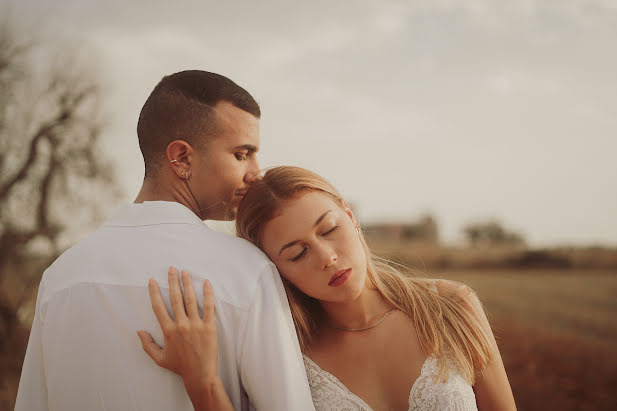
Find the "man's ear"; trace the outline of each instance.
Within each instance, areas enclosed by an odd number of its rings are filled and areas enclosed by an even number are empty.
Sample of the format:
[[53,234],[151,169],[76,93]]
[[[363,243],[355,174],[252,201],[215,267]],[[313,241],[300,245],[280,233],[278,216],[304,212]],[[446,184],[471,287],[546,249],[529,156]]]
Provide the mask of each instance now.
[[191,173],[192,158],[193,156],[194,150],[190,144],[183,140],[173,140],[167,147],[166,154],[167,160],[175,174],[180,178],[184,179],[188,179]]

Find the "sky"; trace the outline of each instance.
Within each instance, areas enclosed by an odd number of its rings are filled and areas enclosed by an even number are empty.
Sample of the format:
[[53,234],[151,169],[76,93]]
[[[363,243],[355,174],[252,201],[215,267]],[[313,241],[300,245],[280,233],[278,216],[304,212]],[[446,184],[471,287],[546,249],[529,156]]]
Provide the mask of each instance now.
[[136,196],[143,179],[143,167],[135,130],[139,111],[155,84],[165,75],[187,69],[201,69],[226,75],[248,90],[262,106],[260,166],[297,165],[316,171],[336,185],[364,223],[412,221],[429,212],[437,219],[443,242],[455,244],[462,240],[461,228],[470,222],[497,219],[510,229],[522,233],[531,246],[617,244],[617,1],[601,0],[336,1],[177,1],[18,0],[1,0],[20,19],[45,34],[46,41],[59,48],[74,48],[105,86],[104,109],[107,126],[102,137],[105,150],[113,160],[128,202]]

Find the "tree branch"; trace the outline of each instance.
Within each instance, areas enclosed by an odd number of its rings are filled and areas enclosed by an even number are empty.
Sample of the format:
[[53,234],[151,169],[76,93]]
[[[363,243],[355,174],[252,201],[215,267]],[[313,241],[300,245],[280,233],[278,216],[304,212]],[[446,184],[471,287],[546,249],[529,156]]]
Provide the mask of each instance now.
[[17,183],[25,178],[29,167],[34,161],[36,157],[38,143],[44,138],[55,128],[59,126],[58,122],[62,122],[62,117],[59,116],[47,123],[44,123],[36,132],[29,145],[28,152],[28,156],[15,175],[1,186],[0,187],[0,201],[3,201],[10,191]]
[[55,155],[51,155],[48,168],[40,184],[40,194],[39,203],[37,209],[37,226],[39,230],[45,232],[47,237],[53,240],[53,238],[56,234],[56,230],[52,228],[49,217],[50,194],[51,184],[53,177],[56,173],[60,163],[56,158]]
[[28,150],[28,156],[13,177],[0,186],[0,201],[1,203],[15,185],[26,177],[29,168],[36,159],[38,143],[45,138],[49,138],[54,132],[58,128],[66,126],[74,115],[76,110],[85,98],[95,92],[96,87],[86,87],[81,91],[72,97],[70,90],[59,97],[61,109],[55,117],[41,125],[32,138]]

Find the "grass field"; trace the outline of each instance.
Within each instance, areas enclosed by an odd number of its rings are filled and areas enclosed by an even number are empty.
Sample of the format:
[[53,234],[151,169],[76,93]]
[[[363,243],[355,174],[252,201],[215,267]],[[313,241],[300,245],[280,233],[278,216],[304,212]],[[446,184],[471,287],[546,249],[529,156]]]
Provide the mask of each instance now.
[[452,271],[429,272],[430,277],[447,278],[468,284],[476,291],[485,306],[497,338],[519,410],[617,410],[617,320],[617,273],[606,271],[558,271],[554,270],[518,271],[507,270],[489,271]]

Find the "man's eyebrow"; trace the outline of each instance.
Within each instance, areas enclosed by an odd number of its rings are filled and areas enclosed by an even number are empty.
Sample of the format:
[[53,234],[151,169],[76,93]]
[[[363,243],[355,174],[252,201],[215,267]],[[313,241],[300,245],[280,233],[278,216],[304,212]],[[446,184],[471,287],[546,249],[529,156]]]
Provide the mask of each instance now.
[[[280,250],[279,255],[280,256],[283,251],[288,248],[291,247],[299,242],[299,240],[294,240],[296,241],[293,241],[284,245]],[[313,227],[317,226],[325,217],[326,215],[332,211],[333,210],[328,210],[319,217],[314,224]]]
[[259,148],[257,146],[250,144],[242,144],[244,145],[240,145],[233,148],[235,150],[245,150],[249,152],[249,153],[253,153],[258,152]]

